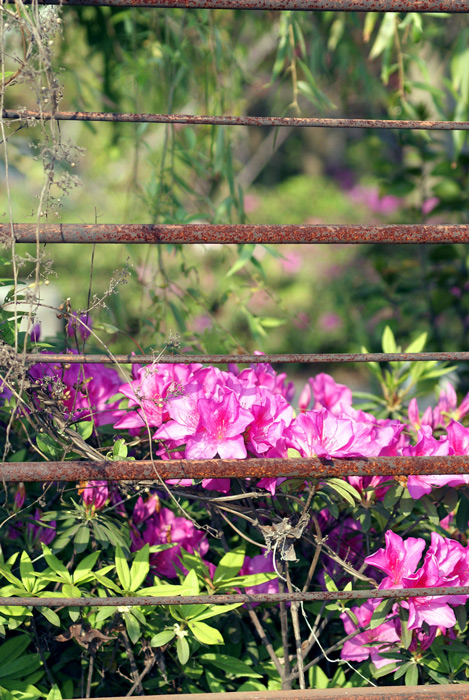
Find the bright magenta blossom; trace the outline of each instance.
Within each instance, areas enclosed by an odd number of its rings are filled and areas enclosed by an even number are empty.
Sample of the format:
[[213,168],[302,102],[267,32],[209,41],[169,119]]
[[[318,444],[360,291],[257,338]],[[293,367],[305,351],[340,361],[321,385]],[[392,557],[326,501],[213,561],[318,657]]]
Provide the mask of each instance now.
[[[369,658],[378,669],[392,661],[381,656],[379,652],[389,651],[395,642],[399,642],[400,638],[396,630],[395,621],[387,621],[374,629],[365,631],[346,641],[342,647],[341,658],[354,662],[360,662]],[[341,613],[340,617],[344,625],[346,635],[353,634],[360,627],[368,627],[374,611],[381,601],[377,599],[368,601],[359,607],[352,607],[351,611],[357,618],[358,626],[351,620],[347,612]],[[383,644],[369,646],[365,645],[383,641]]]
[[381,570],[388,575],[382,582],[381,587],[403,588],[402,578],[414,573],[421,558],[425,545],[425,541],[420,538],[415,538],[411,537],[404,541],[401,537],[391,531],[386,531],[385,538],[386,545],[385,549],[380,549],[375,553],[364,560],[369,564]]
[[107,481],[89,481],[82,491],[82,498],[87,510],[97,511],[102,509],[105,505],[109,498],[109,490]]
[[242,408],[234,394],[228,392],[221,396],[219,400],[209,399],[199,399],[198,406],[200,417],[200,421],[195,434],[188,439],[186,447],[186,456],[190,459],[209,459],[214,457],[218,454],[222,459],[236,458],[241,459],[247,456],[246,448],[242,434],[247,427],[254,419],[250,412]]
[[[384,571],[388,576],[381,581],[378,588],[422,588],[443,587],[463,585],[469,579],[469,563],[468,550],[458,543],[433,533],[431,546],[426,553],[421,567],[416,570],[425,548],[425,541],[420,538],[408,538],[404,540],[398,535],[389,531],[385,535],[386,547],[365,559],[366,563]],[[409,610],[408,630],[419,630],[424,622],[430,625],[436,625],[441,629],[451,629],[457,621],[450,605],[459,605],[465,603],[467,596],[452,595],[430,596],[414,597],[402,601],[401,606]]]
[[145,544],[153,545],[174,543],[176,546],[161,552],[150,554],[150,562],[152,570],[157,574],[172,578],[177,577],[177,569],[184,570],[180,557],[182,548],[190,554],[197,550],[203,557],[207,552],[209,546],[204,532],[195,528],[191,521],[185,518],[176,516],[171,510],[163,507],[158,513],[154,512],[152,516],[145,521],[145,528],[141,534],[136,528],[131,528],[132,551],[140,550]]

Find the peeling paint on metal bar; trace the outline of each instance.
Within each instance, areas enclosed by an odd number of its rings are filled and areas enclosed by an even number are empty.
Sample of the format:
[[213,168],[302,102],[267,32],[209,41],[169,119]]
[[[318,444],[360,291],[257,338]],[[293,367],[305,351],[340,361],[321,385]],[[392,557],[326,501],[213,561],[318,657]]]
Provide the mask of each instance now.
[[414,597],[426,597],[442,595],[469,595],[469,586],[444,587],[434,587],[399,589],[377,589],[338,591],[326,591],[291,593],[265,594],[232,594],[177,596],[129,596],[100,598],[92,597],[0,597],[0,606],[30,606],[34,607],[75,606],[84,607],[91,606],[96,607],[150,605],[174,605],[252,603],[273,603],[285,601],[329,601],[344,600],[393,599],[406,599]]
[[13,224],[0,224],[0,241],[8,242],[14,238],[17,243],[65,243],[126,243],[139,244],[143,243],[162,244],[229,244],[252,243],[285,244],[319,244],[330,243],[365,244],[378,243],[401,244],[434,243],[469,243],[469,224],[447,225],[414,224],[410,225],[321,225],[222,225],[200,224],[173,225],[133,224],[122,225],[114,224],[41,224],[15,223]]
[[[258,10],[334,11],[399,12],[434,12],[465,13],[469,11],[469,0],[37,0],[39,5],[54,5],[61,4],[65,5],[92,6],[181,8],[190,9],[200,8],[205,9]],[[25,4],[31,4],[31,0],[25,0]]]
[[276,354],[254,355],[249,354],[185,355],[112,355],[51,353],[47,354],[33,353],[24,355],[22,359],[28,364],[42,363],[47,364],[61,363],[70,364],[94,363],[103,364],[156,364],[187,364],[196,363],[225,364],[229,363],[242,364],[274,364],[278,363],[287,364],[321,364],[379,362],[408,361],[438,361],[442,362],[469,361],[469,351],[453,352],[399,353],[342,353],[330,354],[326,353],[312,354]]
[[62,111],[41,113],[38,111],[5,109],[3,113],[5,119],[24,121],[34,119],[40,120],[79,121],[136,123],[148,123],[231,126],[282,127],[343,128],[432,130],[469,130],[469,121],[394,120],[351,118],[308,118],[286,117],[269,117],[218,115],[158,114],[150,113],[81,112]]
[[271,458],[193,460],[184,459],[176,460],[103,461],[31,462],[0,462],[0,478],[8,482],[110,480],[151,481],[157,483],[159,479],[248,478],[284,477],[308,479],[334,477],[383,475],[388,477],[415,474],[469,474],[469,455],[452,456],[423,456],[415,457],[393,456],[352,459],[293,458],[289,459]]

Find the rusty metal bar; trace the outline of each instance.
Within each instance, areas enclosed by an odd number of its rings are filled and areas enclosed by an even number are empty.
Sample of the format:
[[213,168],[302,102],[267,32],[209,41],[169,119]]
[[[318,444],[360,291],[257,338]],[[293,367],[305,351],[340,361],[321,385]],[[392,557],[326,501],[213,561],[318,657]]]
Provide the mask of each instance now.
[[[326,689],[292,690],[280,691],[249,691],[214,693],[177,694],[178,700],[469,700],[469,685],[464,683],[459,685],[455,684],[424,686],[397,686],[365,687]],[[152,700],[168,700],[169,695],[153,695],[148,697]],[[123,697],[115,697],[111,700],[127,700]]]
[[197,363],[224,364],[230,363],[241,364],[273,364],[277,363],[292,364],[326,364],[363,362],[424,361],[469,361],[469,351],[454,352],[394,353],[345,353],[329,354],[325,353],[315,354],[276,354],[254,355],[249,354],[201,355],[112,355],[53,353],[49,354],[33,353],[22,356],[25,362],[29,364],[43,363],[48,364],[60,363],[69,364],[93,363],[104,364],[185,364]]
[[[37,0],[39,5],[50,5],[97,6],[179,8],[192,9],[199,8],[203,9],[262,10],[285,10],[334,11],[399,12],[435,12],[464,13],[469,12],[469,0],[464,0]],[[25,4],[31,4],[32,0],[25,0]]]
[[126,243],[139,244],[143,243],[164,244],[229,244],[252,243],[285,244],[318,244],[331,243],[364,244],[379,243],[402,244],[431,243],[469,243],[469,224],[447,225],[416,224],[412,225],[364,225],[360,224],[328,225],[324,224],[302,225],[222,225],[200,224],[173,225],[131,224],[124,225],[112,224],[41,224],[38,231],[36,224],[20,223],[8,224],[0,223],[0,242],[12,241],[12,235],[17,243],[67,243]]
[[[469,700],[469,684],[460,684],[413,686],[397,686],[365,687],[325,689],[290,690],[282,691],[252,691],[211,693],[181,694],[177,695],[178,700]],[[168,700],[169,695],[153,695],[148,697],[152,700]],[[123,697],[115,697],[111,700],[127,700]]]
[[95,122],[150,123],[200,125],[277,127],[350,128],[381,129],[446,130],[469,130],[469,121],[437,121],[366,119],[358,118],[318,118],[274,117],[194,115],[178,114],[130,113],[96,112],[76,112],[68,111],[46,112],[42,113],[38,111],[5,109],[3,115],[5,119],[24,121],[34,119],[47,121],[53,118],[59,121],[91,121]]
[[386,599],[405,599],[415,597],[430,597],[442,595],[469,595],[469,586],[444,587],[434,587],[399,589],[377,589],[338,591],[326,591],[291,593],[265,594],[232,594],[177,596],[129,596],[100,598],[92,597],[0,597],[0,606],[30,606],[34,607],[73,606],[82,607],[91,606],[96,607],[150,605],[170,605],[215,604],[245,603],[249,602],[264,603],[272,603],[286,601],[320,601]]
[[314,478],[381,475],[386,476],[445,474],[469,474],[469,455],[453,456],[421,456],[415,457],[393,456],[347,459],[294,458],[290,459],[268,458],[192,460],[185,459],[173,460],[106,461],[28,462],[0,462],[0,479],[8,482],[110,480],[152,481],[157,486],[160,479],[207,478],[254,478],[277,477]]

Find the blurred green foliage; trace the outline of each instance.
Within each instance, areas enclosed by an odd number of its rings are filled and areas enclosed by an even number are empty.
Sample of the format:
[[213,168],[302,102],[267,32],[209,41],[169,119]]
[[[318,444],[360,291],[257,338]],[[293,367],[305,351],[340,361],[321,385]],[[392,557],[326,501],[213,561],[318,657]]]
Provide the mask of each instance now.
[[[63,14],[63,40],[56,39],[56,62],[64,88],[63,109],[169,113],[327,116],[462,120],[468,118],[469,75],[466,69],[469,49],[469,23],[465,15],[266,12],[90,8],[68,8]],[[49,221],[100,223],[347,223],[466,223],[469,162],[465,131],[441,132],[338,129],[285,129],[138,124],[61,123],[61,133],[87,149],[76,169],[84,183],[46,215]],[[376,351],[386,324],[405,345],[416,332],[427,332],[429,349],[450,350],[464,348],[469,326],[466,245],[432,246],[304,246],[298,247],[98,246],[94,258],[92,294],[105,295],[114,270],[128,266],[130,284],[105,299],[109,311],[93,310],[93,320],[112,350],[128,350],[130,337],[143,349],[162,347],[171,332],[179,332],[183,345],[211,352],[237,349],[296,352],[357,350],[363,344]],[[40,140],[39,129],[28,128],[11,135],[8,143],[14,220],[30,221],[42,175],[41,163],[32,161],[32,146]],[[46,252],[53,260],[61,296],[70,297],[73,309],[88,307],[91,249],[85,246],[48,246]],[[35,106],[27,80],[6,90],[5,107]],[[13,55],[20,39],[11,36],[8,41]]]

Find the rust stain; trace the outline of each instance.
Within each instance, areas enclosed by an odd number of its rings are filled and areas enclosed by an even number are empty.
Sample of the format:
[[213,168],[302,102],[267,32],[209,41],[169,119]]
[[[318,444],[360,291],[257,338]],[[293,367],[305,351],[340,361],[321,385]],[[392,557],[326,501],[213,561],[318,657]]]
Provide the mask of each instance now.
[[0,241],[9,242],[12,238],[12,229],[16,243],[99,243],[202,244],[229,244],[252,243],[287,244],[320,244],[329,243],[362,244],[381,243],[404,244],[431,243],[469,243],[469,225],[427,225],[423,224],[405,225],[251,225],[222,225],[200,224],[173,225],[131,224],[124,225],[112,224],[41,224],[38,228],[35,224],[15,223],[11,224],[0,224]]
[[103,606],[134,605],[158,605],[224,604],[252,602],[261,603],[275,603],[285,601],[329,601],[344,600],[393,599],[406,599],[414,597],[425,597],[441,595],[469,595],[469,586],[434,587],[399,589],[377,589],[338,591],[327,591],[292,593],[264,594],[228,594],[177,596],[129,596],[100,598],[88,597],[40,597],[0,597],[0,605],[42,607],[65,606],[94,607]]
[[114,480],[152,481],[158,484],[158,479],[207,478],[241,478],[290,477],[309,479],[324,479],[328,477],[361,476],[371,476],[375,475],[392,476],[415,474],[469,474],[469,455],[461,456],[453,455],[444,457],[377,457],[366,459],[339,459],[329,460],[314,458],[280,459],[274,458],[253,458],[242,460],[224,460],[220,459],[202,460],[123,461],[7,462],[0,463],[0,478],[8,482],[59,481]]
[[325,353],[313,354],[276,354],[254,355],[249,354],[203,355],[159,355],[157,361],[153,355],[108,355],[55,353],[47,354],[33,353],[23,356],[24,361],[29,364],[41,363],[46,364],[56,363],[75,364],[87,363],[110,364],[184,364],[199,363],[222,364],[232,363],[241,364],[328,364],[360,362],[427,361],[453,362],[458,361],[469,361],[469,351],[453,352],[399,353],[343,353],[329,354]]
[[[457,685],[412,686],[391,686],[352,688],[294,690],[280,691],[252,691],[219,693],[177,694],[178,700],[469,700],[469,689],[467,684]],[[150,700],[168,700],[168,695],[153,695]],[[125,700],[125,698],[113,698],[113,700]]]
[[[399,12],[435,12],[464,13],[469,11],[468,0],[38,0],[38,4],[51,5],[61,4],[65,5],[94,6],[183,8],[190,9],[200,8],[205,9],[283,10],[336,11]],[[25,0],[25,4],[31,4],[32,0]]]
[[22,121],[34,119],[41,120],[49,120],[53,118],[59,121],[92,121],[96,122],[147,123],[206,125],[236,126],[279,127],[346,128],[387,129],[438,130],[469,130],[469,121],[391,120],[376,119],[324,118],[257,117],[253,116],[162,114],[134,113],[96,112],[73,112],[69,111],[43,112],[38,111],[5,109],[3,115],[5,119],[18,120]]

